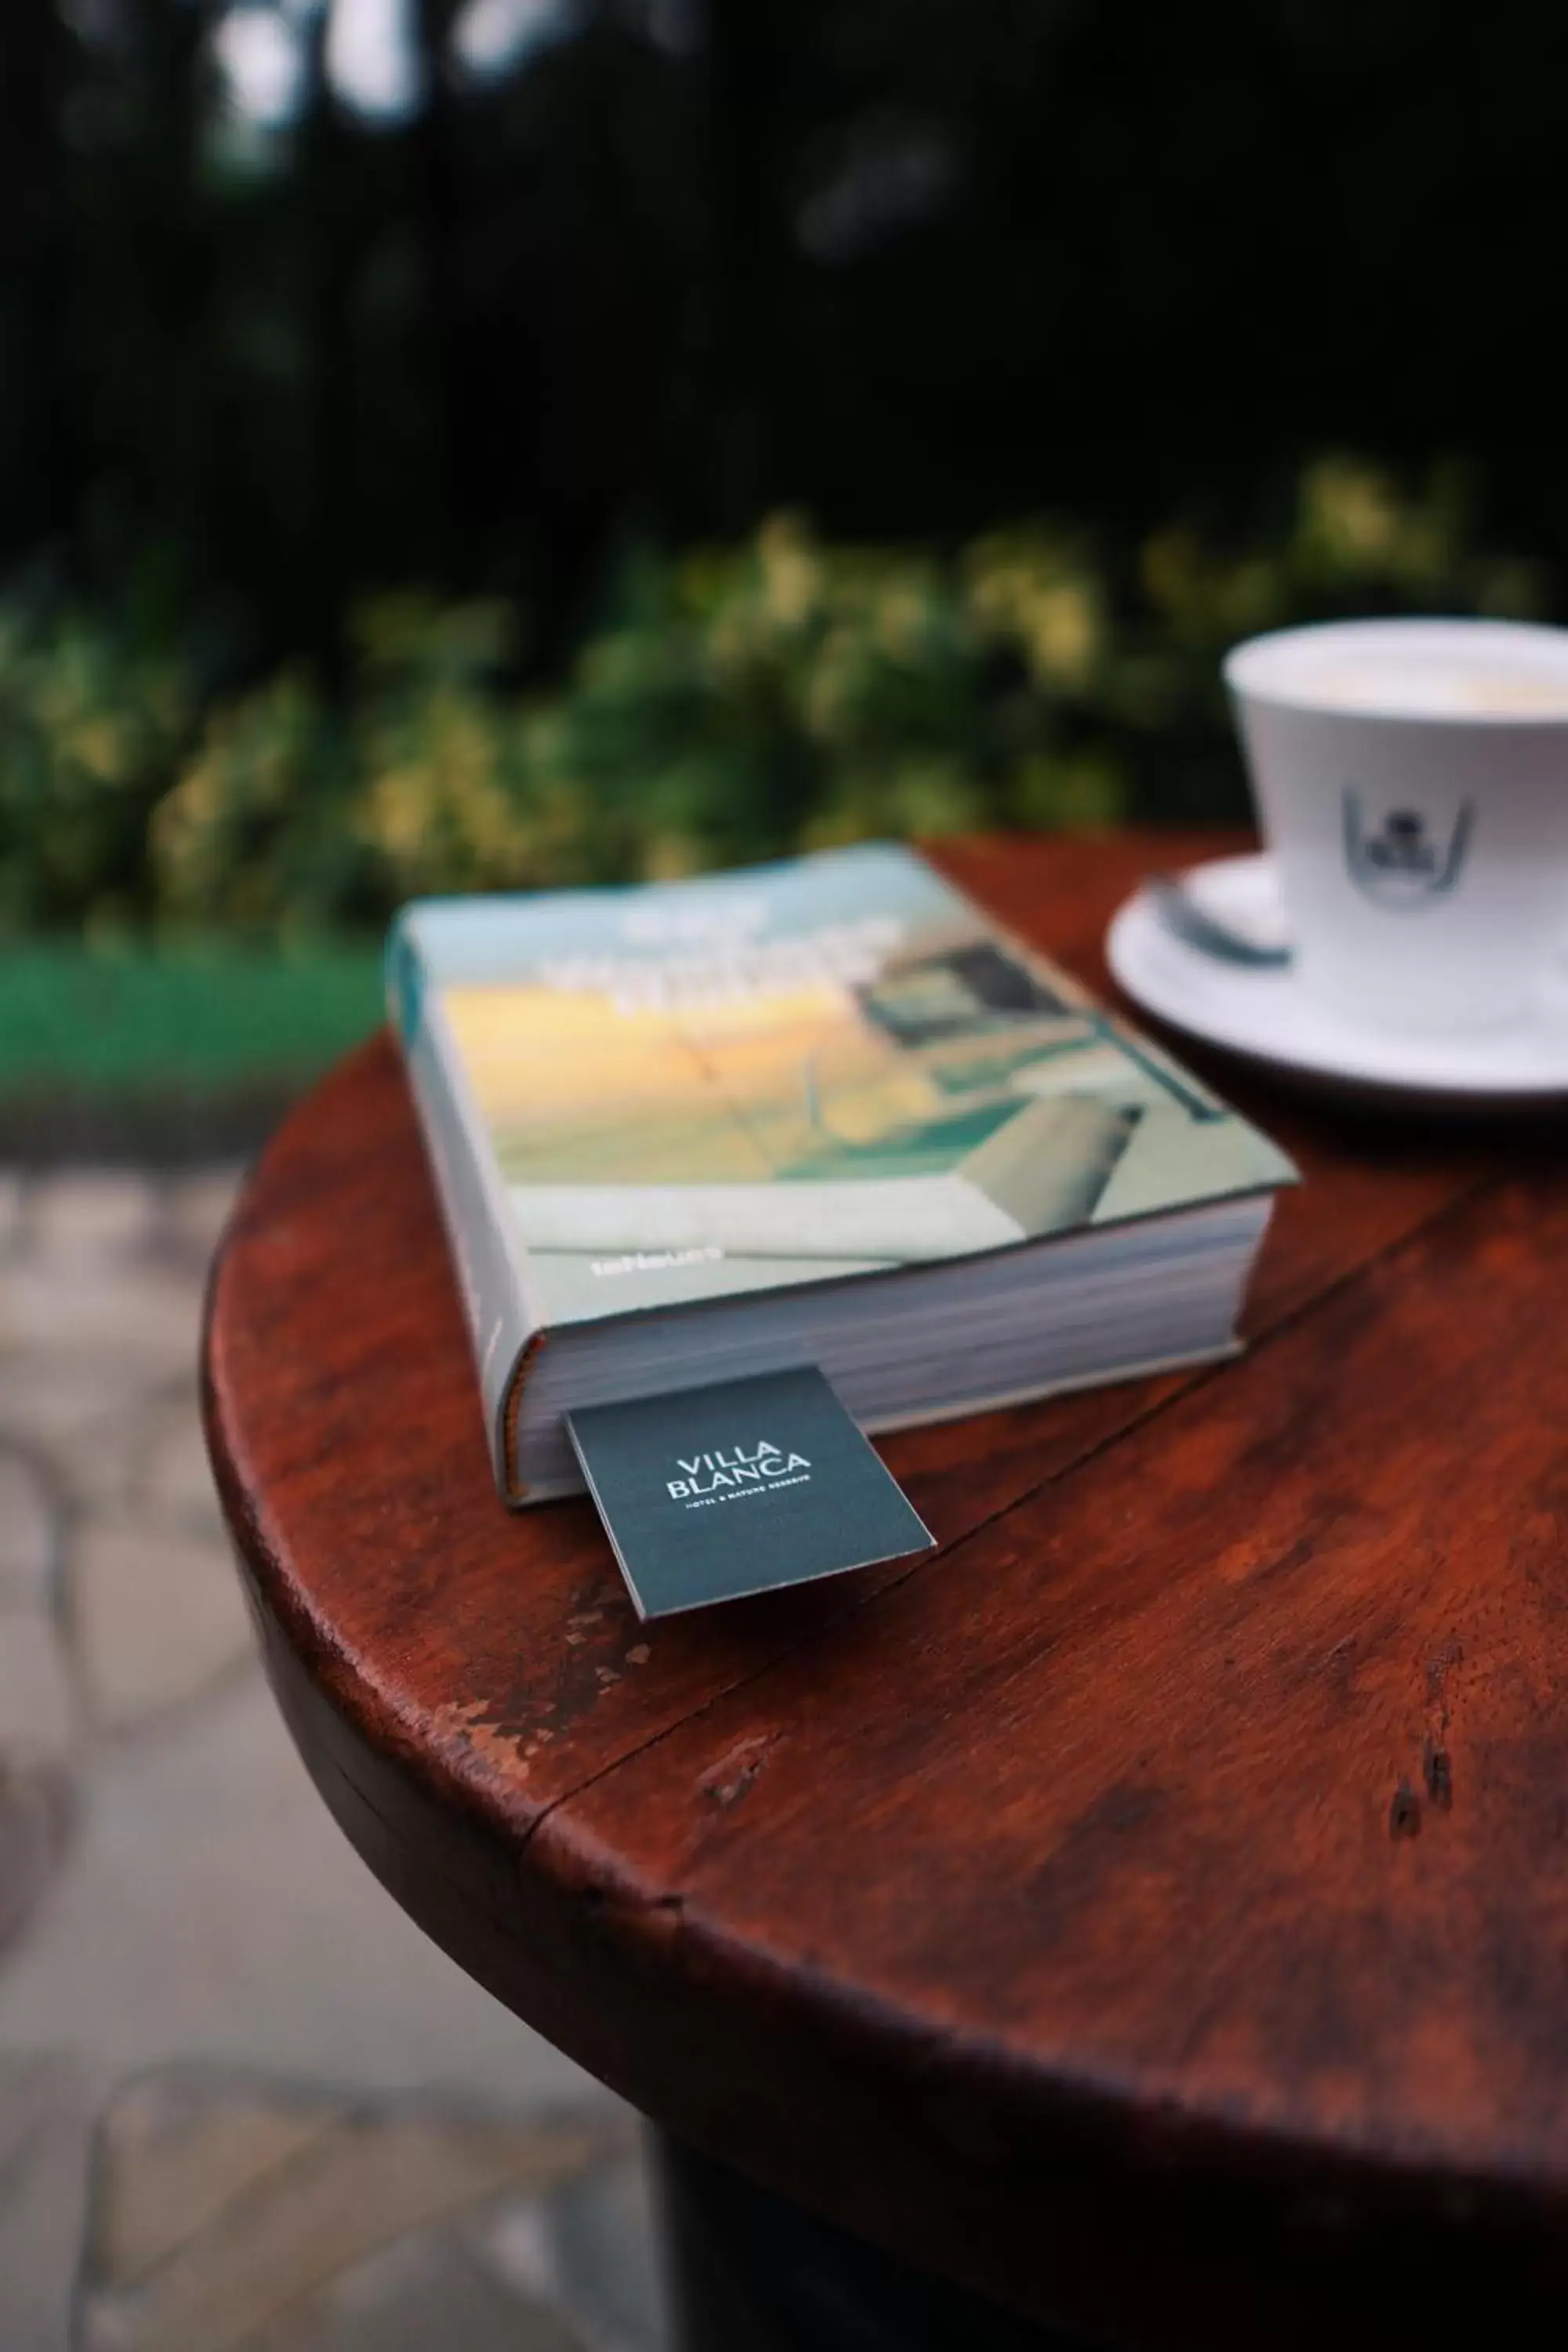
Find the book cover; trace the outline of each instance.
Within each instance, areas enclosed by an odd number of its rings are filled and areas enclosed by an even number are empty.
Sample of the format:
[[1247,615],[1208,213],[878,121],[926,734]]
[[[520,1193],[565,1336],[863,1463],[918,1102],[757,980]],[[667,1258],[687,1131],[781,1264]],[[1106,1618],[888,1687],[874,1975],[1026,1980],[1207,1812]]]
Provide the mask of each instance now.
[[876,844],[678,884],[416,903],[401,917],[392,943],[392,1001],[414,1065],[436,1063],[453,1120],[486,1163],[487,1198],[500,1201],[532,1329],[942,1259],[1274,1187],[1295,1172],[1279,1151],[1165,1055],[1105,1013],[1067,973],[1007,935],[910,850]]

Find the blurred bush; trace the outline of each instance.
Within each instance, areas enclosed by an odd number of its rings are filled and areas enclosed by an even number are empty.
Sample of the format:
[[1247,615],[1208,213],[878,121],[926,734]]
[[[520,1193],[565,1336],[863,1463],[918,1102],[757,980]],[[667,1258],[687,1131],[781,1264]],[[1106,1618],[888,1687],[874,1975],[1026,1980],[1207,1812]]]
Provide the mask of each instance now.
[[811,511],[832,540],[958,542],[1021,513],[1091,512],[1135,541],[1192,499],[1234,519],[1312,451],[1349,444],[1416,470],[1456,450],[1483,472],[1491,530],[1568,562],[1568,502],[1552,325],[1568,163],[1563,11],[1531,0],[1444,10],[1428,0],[11,0],[0,16],[0,577],[38,566],[107,595],[149,543],[174,550],[229,684],[301,657],[342,672],[349,616],[368,586],[439,583],[446,599],[526,598],[533,652],[553,667],[576,642],[605,561],[632,526],[666,544],[742,538],[784,504]]
[[662,877],[875,835],[1238,815],[1246,801],[1218,677],[1223,651],[1241,635],[1299,620],[1388,610],[1542,614],[1552,584],[1532,569],[1477,547],[1461,478],[1441,470],[1413,492],[1368,465],[1333,457],[1309,468],[1279,528],[1229,537],[1176,523],[1121,555],[1084,530],[1036,522],[990,533],[952,552],[828,544],[795,515],[775,515],[741,545],[635,557],[556,688],[524,694],[514,685],[517,621],[506,605],[385,597],[356,614],[348,676],[334,688],[296,665],[244,693],[198,704],[171,639],[153,644],[109,614],[0,605],[0,916],[8,927],[158,925],[271,935],[373,924],[409,893]]
[[86,613],[31,614],[25,605],[0,604],[0,919],[10,929],[123,917],[146,908],[147,825],[188,747],[195,719],[174,646],[140,642],[134,631]]

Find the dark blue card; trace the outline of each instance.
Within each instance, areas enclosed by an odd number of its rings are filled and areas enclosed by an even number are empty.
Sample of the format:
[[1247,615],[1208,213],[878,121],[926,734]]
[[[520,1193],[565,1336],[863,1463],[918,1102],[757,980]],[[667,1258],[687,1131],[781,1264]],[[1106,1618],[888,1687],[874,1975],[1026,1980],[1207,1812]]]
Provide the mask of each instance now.
[[795,1584],[929,1549],[933,1539],[820,1370],[784,1371],[618,1403],[581,1408],[567,1416],[572,1440],[640,1616],[650,1618]]

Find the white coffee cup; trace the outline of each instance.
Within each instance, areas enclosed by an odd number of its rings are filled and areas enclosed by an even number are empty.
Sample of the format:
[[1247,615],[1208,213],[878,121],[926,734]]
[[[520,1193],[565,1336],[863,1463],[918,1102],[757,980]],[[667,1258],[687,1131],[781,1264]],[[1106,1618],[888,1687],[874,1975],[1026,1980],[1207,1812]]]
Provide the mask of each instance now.
[[1333,624],[1275,633],[1237,646],[1224,666],[1247,759],[1260,825],[1276,861],[1302,988],[1333,1012],[1375,1026],[1431,1032],[1499,1025],[1525,1016],[1539,1000],[1553,951],[1568,944],[1568,630],[1495,621],[1420,620]]

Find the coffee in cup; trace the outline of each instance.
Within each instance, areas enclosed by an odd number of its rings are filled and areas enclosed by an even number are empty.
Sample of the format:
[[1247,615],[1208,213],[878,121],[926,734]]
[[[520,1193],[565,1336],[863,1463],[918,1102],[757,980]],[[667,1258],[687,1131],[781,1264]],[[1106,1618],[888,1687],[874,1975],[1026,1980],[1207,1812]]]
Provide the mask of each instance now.
[[1275,857],[1302,989],[1336,1013],[1375,1026],[1433,1032],[1477,1029],[1521,1018],[1538,1001],[1554,950],[1568,945],[1568,631],[1526,624],[1435,620],[1341,623],[1276,633],[1237,646],[1225,663],[1263,833]]

